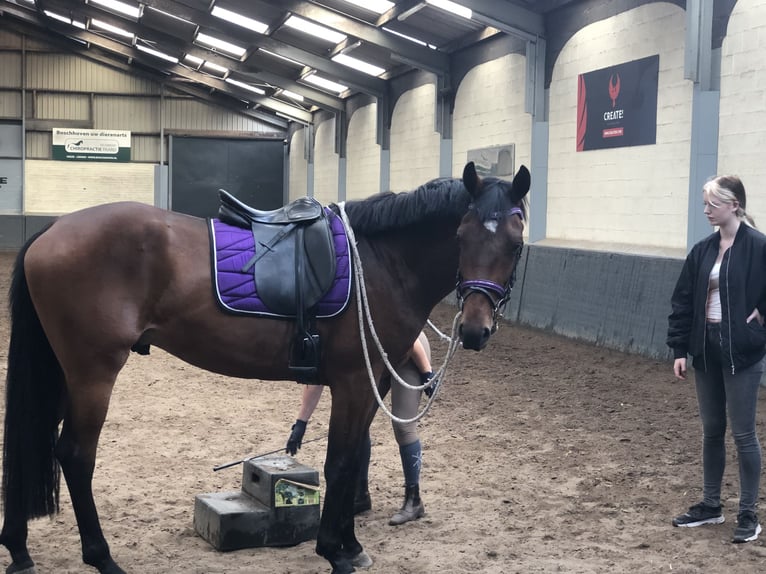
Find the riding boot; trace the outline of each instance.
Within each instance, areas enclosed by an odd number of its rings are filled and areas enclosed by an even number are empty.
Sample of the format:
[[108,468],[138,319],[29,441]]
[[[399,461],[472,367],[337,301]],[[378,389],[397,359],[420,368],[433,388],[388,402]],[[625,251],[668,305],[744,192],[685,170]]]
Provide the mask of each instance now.
[[371,510],[371,499],[368,486],[368,481],[362,480],[358,484],[354,500],[354,515],[356,515]]
[[419,484],[405,487],[405,499],[402,507],[389,521],[389,525],[399,525],[421,518],[425,513],[425,509],[419,494]]

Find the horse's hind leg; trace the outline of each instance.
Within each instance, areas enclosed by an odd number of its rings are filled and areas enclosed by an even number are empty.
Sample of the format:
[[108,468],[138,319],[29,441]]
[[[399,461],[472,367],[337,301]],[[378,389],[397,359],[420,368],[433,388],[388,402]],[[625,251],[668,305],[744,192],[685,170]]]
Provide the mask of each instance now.
[[83,562],[97,568],[101,574],[124,574],[123,570],[112,559],[109,548],[101,528],[92,491],[92,481],[95,465],[98,439],[105,420],[116,373],[95,373],[90,369],[87,378],[67,376],[68,398],[62,432],[56,447],[56,454],[65,477],[77,521],[81,539]]

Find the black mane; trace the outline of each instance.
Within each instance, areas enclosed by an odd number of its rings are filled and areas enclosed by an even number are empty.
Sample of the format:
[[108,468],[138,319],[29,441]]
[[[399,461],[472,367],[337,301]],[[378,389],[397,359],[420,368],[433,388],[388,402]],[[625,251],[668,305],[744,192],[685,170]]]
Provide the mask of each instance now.
[[[471,197],[465,188],[461,179],[451,178],[439,178],[425,183],[413,191],[400,193],[386,192],[374,195],[366,199],[345,202],[345,210],[354,231],[364,234],[372,234],[444,218],[459,221],[466,212],[471,201]],[[338,206],[332,205],[334,212],[339,212]]]

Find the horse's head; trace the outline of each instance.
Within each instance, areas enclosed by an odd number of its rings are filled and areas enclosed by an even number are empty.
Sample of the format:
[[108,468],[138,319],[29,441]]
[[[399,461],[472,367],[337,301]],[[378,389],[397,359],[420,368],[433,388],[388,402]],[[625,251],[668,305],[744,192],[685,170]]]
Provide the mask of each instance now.
[[460,249],[457,295],[462,314],[459,332],[464,348],[478,350],[485,348],[491,334],[496,330],[498,317],[508,300],[522,249],[525,211],[524,198],[530,187],[530,172],[522,165],[511,182],[492,177],[479,178],[471,161],[466,165],[463,175],[463,183],[472,197],[468,212],[463,218],[457,232]]

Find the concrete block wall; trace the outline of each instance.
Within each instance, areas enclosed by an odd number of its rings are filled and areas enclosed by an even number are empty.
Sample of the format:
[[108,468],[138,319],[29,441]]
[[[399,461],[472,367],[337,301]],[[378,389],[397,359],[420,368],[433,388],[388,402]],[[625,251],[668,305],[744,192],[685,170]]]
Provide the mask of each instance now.
[[766,0],[738,0],[731,15],[721,50],[721,71],[718,172],[736,174],[741,177],[748,193],[747,211],[756,218],[756,224],[762,229],[766,228],[766,118]]
[[667,318],[671,311],[670,299],[683,263],[681,259],[534,245],[525,247],[514,288],[505,315],[507,320],[557,333],[601,346],[660,359],[670,358],[671,354],[665,343],[668,325]]
[[155,164],[129,163],[72,162],[40,160],[27,160],[25,164],[25,198],[24,213],[30,215],[58,215],[100,204],[117,201],[137,201],[154,205],[155,193]]
[[350,119],[347,137],[347,173],[346,200],[362,199],[380,191],[381,146],[376,143],[377,104],[371,104],[356,110]]
[[302,129],[295,132],[290,140],[289,145],[289,199],[292,200],[308,195],[308,189],[307,185],[308,177],[308,162],[304,154],[306,134],[306,130]]
[[[683,79],[685,31],[685,12],[677,5],[666,3],[650,3],[580,29],[566,44],[555,63],[550,88],[547,237],[567,240],[616,242],[665,248],[686,248],[686,243],[692,97],[693,83]],[[660,54],[656,145],[576,152],[577,82],[579,74],[650,56]]]
[[440,151],[440,135],[435,130],[436,89],[434,84],[430,83],[415,88],[407,92],[400,97],[394,109],[390,134],[391,153],[390,168],[390,189],[395,192],[411,190],[439,175]]
[[314,164],[314,186],[313,193],[315,198],[325,206],[338,201],[339,156],[335,151],[335,121],[329,120],[319,124],[316,129]]
[[524,111],[526,60],[523,55],[510,54],[477,66],[466,74],[456,92],[453,119],[453,149],[452,174],[459,178],[467,161],[467,150],[510,144],[515,144],[515,157],[514,164],[516,171],[521,164],[530,165],[531,129],[531,116]]

